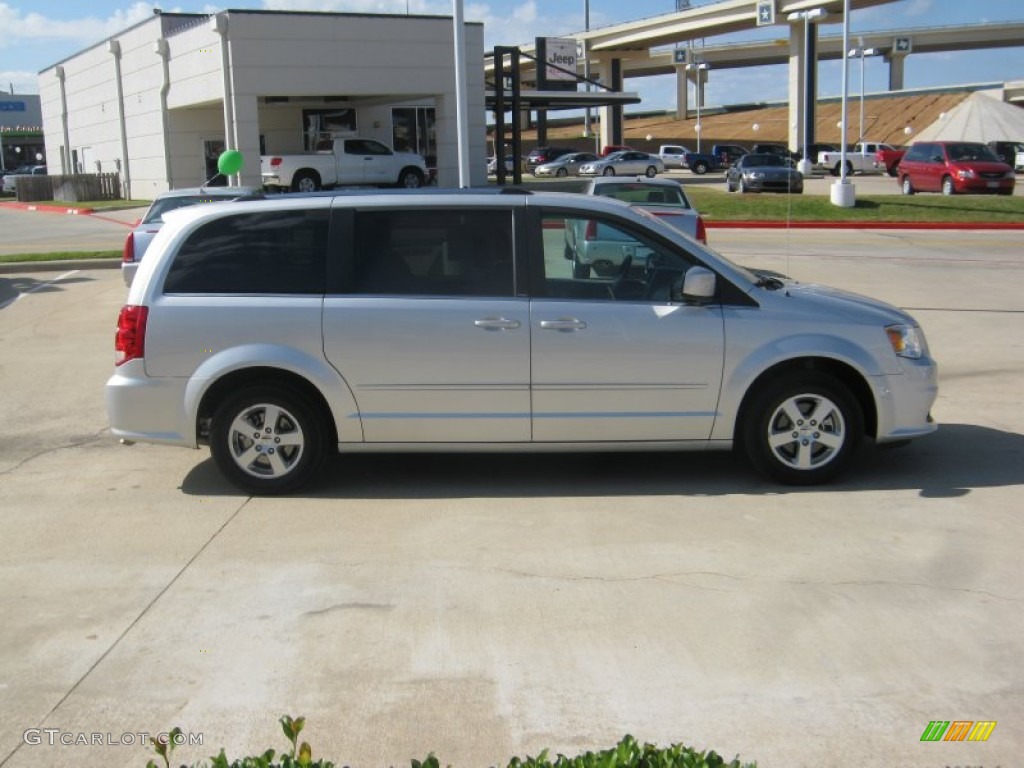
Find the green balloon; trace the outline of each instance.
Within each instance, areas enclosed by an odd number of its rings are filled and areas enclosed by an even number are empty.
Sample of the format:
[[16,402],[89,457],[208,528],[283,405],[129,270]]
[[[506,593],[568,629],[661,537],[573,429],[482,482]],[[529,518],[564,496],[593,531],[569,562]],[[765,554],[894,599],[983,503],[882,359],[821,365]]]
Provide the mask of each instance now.
[[242,153],[236,150],[226,150],[219,155],[218,162],[218,170],[221,174],[228,175],[232,175],[239,172],[243,165],[243,157]]

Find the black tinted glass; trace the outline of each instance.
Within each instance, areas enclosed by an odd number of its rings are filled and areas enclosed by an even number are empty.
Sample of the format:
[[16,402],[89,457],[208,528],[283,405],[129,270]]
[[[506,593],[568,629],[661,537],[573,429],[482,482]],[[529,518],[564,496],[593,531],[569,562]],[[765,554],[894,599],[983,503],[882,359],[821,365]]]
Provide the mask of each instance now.
[[206,223],[190,235],[177,254],[164,284],[164,293],[237,294],[323,294],[325,278],[325,255],[328,231],[328,211],[270,211],[229,216]]
[[388,210],[384,211],[358,211],[355,216],[355,253],[348,293],[437,296],[514,296],[514,277],[512,239],[512,217],[510,211],[476,210],[420,210],[406,211]]

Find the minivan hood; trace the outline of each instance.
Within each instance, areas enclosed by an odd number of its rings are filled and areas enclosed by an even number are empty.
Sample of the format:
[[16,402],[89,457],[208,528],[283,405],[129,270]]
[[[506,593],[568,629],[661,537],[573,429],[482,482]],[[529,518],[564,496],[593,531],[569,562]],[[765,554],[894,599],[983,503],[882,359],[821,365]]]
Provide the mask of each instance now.
[[918,325],[912,316],[886,302],[821,284],[806,284],[794,282],[787,284],[780,292],[786,295],[820,307],[823,312],[836,313],[850,320],[860,322],[876,322],[884,325],[898,323]]

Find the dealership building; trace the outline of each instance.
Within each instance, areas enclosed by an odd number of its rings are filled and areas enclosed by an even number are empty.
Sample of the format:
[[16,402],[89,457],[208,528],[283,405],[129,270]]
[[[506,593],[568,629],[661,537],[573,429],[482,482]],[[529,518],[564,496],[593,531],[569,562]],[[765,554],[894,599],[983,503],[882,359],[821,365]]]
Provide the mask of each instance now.
[[[436,170],[440,185],[458,185],[454,28],[451,17],[229,10],[211,15],[154,12],[153,16],[40,72],[38,85],[49,173],[118,173],[125,197],[148,199],[167,189],[195,186],[216,175],[218,155],[226,149],[238,149],[245,158],[238,183],[260,185],[259,155],[307,152],[325,135],[375,138],[398,150],[421,153]],[[470,65],[466,72],[471,184],[484,183],[486,170],[485,94],[482,68]],[[483,26],[477,22],[465,24],[463,61],[477,63],[483,59]]]

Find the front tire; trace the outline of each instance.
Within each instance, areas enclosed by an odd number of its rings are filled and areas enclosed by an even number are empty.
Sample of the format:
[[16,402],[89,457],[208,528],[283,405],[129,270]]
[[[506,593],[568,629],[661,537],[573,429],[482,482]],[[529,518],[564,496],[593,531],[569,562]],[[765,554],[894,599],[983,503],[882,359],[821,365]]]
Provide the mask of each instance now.
[[612,176],[616,175],[615,169],[611,166],[607,166],[603,171],[603,176]]
[[287,389],[274,386],[259,386],[242,390],[224,401],[214,414],[211,427],[210,440],[211,453],[221,472],[234,484],[246,492],[258,495],[272,495],[292,492],[308,482],[320,468],[325,457],[326,442],[323,416],[301,396]]
[[944,176],[942,180],[941,189],[943,195],[950,196],[954,195],[956,191],[952,178],[949,176]]
[[759,471],[778,482],[791,485],[812,485],[829,481],[841,471],[858,449],[863,437],[863,415],[857,402],[844,385],[829,375],[812,372],[807,374],[790,376],[769,384],[761,392],[756,394],[745,412],[745,422],[742,426],[744,447],[750,460]]
[[568,174],[568,170],[563,167],[556,169],[556,177],[566,177]]
[[657,170],[655,166],[648,166],[645,171],[646,178],[654,178],[657,174]]

